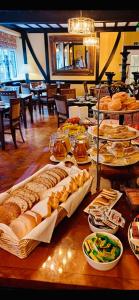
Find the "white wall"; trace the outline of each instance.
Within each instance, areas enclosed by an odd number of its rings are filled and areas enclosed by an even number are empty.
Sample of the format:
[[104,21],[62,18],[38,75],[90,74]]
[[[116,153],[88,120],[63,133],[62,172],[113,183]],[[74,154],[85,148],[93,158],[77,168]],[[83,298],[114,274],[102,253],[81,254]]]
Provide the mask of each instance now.
[[[41,65],[45,72],[46,72],[46,66],[45,51],[44,38],[44,34],[42,33],[28,33],[28,36],[31,44],[36,56],[38,59]],[[27,57],[28,63],[30,66],[31,72],[30,70],[29,78],[33,80],[42,80],[44,79],[43,76],[39,70],[27,46]]]

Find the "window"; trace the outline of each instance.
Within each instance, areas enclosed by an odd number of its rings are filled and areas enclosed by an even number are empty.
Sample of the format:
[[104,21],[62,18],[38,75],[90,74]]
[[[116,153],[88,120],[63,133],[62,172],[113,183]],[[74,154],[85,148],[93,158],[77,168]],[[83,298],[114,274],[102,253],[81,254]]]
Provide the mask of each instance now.
[[6,81],[13,80],[17,77],[17,68],[16,57],[16,53],[15,49],[6,48],[0,47],[0,82]]

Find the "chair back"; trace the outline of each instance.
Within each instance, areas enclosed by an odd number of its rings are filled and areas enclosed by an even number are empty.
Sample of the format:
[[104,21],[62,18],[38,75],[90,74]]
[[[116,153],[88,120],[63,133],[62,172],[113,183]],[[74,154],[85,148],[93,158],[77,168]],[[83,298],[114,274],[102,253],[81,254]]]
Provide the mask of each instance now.
[[41,85],[43,83],[40,81],[36,81],[38,82],[30,82],[30,87],[34,89],[35,88]]
[[57,112],[59,114],[65,116],[68,118],[68,109],[67,100],[66,96],[62,95],[56,95],[54,96]]
[[0,93],[0,97],[1,101],[4,101],[6,103],[10,103],[10,99],[17,98],[17,94],[16,91],[1,90]]
[[30,94],[30,84],[26,83],[22,83],[24,84],[21,84],[21,93],[26,94]]
[[20,119],[20,99],[16,98],[14,99],[10,99],[10,122],[12,123]]
[[60,94],[66,96],[67,99],[73,98],[71,99],[76,99],[76,90],[74,89],[61,89],[60,92]]
[[62,89],[70,89],[70,83],[60,83],[60,84],[59,88]]
[[16,91],[17,95],[18,96],[20,92],[20,86],[7,86],[3,89],[9,91]]
[[49,99],[50,98],[54,98],[54,96],[57,92],[57,86],[55,85],[48,85],[47,88],[46,92],[47,90],[47,98]]

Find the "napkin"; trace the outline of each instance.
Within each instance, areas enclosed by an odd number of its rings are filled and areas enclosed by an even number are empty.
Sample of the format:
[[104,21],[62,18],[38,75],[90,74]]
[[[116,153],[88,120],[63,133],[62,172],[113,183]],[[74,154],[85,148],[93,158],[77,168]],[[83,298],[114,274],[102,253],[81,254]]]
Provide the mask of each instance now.
[[79,107],[79,115],[80,119],[84,120],[84,119],[88,117],[88,106],[81,106],[83,107]]

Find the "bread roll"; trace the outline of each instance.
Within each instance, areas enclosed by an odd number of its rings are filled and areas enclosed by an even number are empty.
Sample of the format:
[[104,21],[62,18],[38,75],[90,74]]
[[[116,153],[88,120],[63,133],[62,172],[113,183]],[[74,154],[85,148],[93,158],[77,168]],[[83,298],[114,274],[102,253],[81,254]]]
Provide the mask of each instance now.
[[136,98],[134,97],[127,97],[129,98],[125,101],[124,101],[123,105],[127,105],[133,103],[137,102],[136,101]]
[[20,239],[26,235],[27,230],[25,224],[25,222],[24,221],[17,218],[18,219],[13,220],[10,225],[10,227],[19,239]]
[[119,98],[118,98],[114,100],[113,100],[109,103],[108,104],[108,110],[113,111],[117,111],[121,110],[122,107],[121,102]]
[[100,100],[100,103],[106,103],[111,102],[112,98],[109,96],[104,96],[106,97],[102,97]]
[[10,214],[11,220],[11,221],[16,218],[21,214],[21,210],[19,206],[15,203],[10,202],[8,203],[4,203],[3,206],[7,209],[9,216]]
[[21,213],[23,213],[27,210],[28,210],[29,207],[27,201],[22,198],[22,197],[18,195],[19,196],[14,195],[16,196],[12,196],[7,199],[6,200],[4,203],[13,203],[17,204],[20,208],[21,209]]
[[35,217],[34,217],[31,215],[27,214],[23,214],[21,215],[16,219],[11,222],[10,226],[13,231],[17,236],[17,237],[21,239],[22,238],[32,230],[37,224]]
[[135,102],[133,102],[127,105],[127,110],[134,110],[139,109],[139,103]]
[[[103,102],[99,104],[99,109],[102,110],[108,110],[108,103],[109,103],[111,102],[106,103],[104,102],[103,104]],[[98,108],[98,102],[96,105],[96,108]]]
[[124,103],[127,99],[128,101],[128,94],[125,92],[117,92],[119,93],[115,93],[112,97],[112,101],[119,100],[120,98],[121,103]]
[[30,215],[34,217],[38,226],[39,222],[40,224],[42,220],[42,217],[39,213],[29,210],[30,211],[26,211],[25,214],[26,215]]
[[10,224],[11,220],[11,215],[9,213],[8,209],[6,209],[6,206],[5,208],[2,204],[0,207],[0,223],[2,223],[8,225]]

